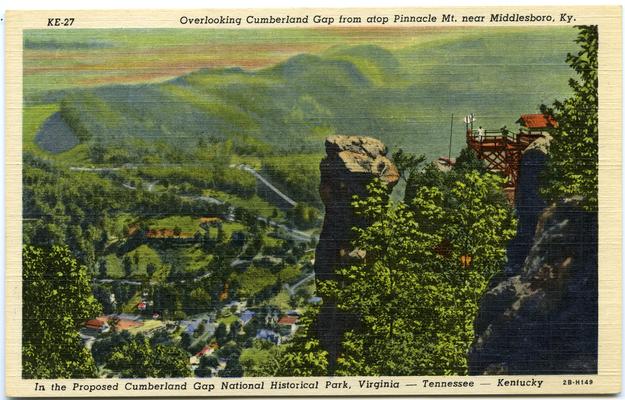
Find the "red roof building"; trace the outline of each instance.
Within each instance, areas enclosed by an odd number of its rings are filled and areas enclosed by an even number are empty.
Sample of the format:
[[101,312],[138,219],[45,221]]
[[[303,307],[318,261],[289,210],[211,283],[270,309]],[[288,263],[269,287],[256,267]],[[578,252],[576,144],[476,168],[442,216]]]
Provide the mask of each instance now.
[[278,321],[278,331],[283,335],[291,336],[294,335],[298,327],[297,324],[299,317],[292,315],[283,315]]
[[97,319],[94,319],[90,320],[85,323],[85,327],[90,329],[97,330],[101,329],[105,324],[105,322]]
[[102,320],[103,319],[97,318],[99,319],[92,319],[86,322],[84,327],[88,330],[94,331],[100,333],[105,333],[109,331],[110,327],[107,322]]
[[523,114],[516,122],[531,131],[539,130],[547,130],[559,127],[558,126],[558,123],[553,117],[542,114]]
[[296,316],[292,316],[286,315],[282,317],[281,317],[278,322],[279,325],[293,325],[297,323],[298,319]]
[[216,343],[212,343],[209,345],[205,345],[197,354],[196,352],[196,357],[203,357],[203,356],[212,354],[213,352],[219,348],[218,344]]

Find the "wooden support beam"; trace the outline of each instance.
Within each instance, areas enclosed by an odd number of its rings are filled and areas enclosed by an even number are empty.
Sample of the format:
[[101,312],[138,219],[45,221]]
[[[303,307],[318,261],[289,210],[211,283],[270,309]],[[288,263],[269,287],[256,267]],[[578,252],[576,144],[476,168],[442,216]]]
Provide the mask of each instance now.
[[513,200],[519,173],[519,170],[523,151],[535,140],[543,135],[538,134],[520,133],[514,138],[501,135],[497,135],[485,137],[480,141],[474,136],[472,130],[468,129],[466,134],[467,146],[474,151],[479,159],[485,161],[487,170],[491,171],[501,173],[507,178],[507,195],[512,197]]

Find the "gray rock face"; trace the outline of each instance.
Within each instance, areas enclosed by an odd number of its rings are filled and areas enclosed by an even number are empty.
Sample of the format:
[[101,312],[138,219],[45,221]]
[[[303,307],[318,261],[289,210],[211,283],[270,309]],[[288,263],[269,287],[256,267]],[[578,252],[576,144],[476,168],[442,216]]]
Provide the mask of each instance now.
[[516,213],[518,220],[517,234],[510,242],[507,249],[507,255],[508,261],[504,271],[505,276],[512,276],[518,273],[533,244],[535,231],[539,216],[547,205],[540,195],[540,174],[544,169],[548,156],[548,152],[551,136],[547,134],[545,136],[536,140],[526,148],[521,159],[520,172],[517,186],[515,203]]
[[469,374],[567,374],[596,373],[597,368],[598,258],[598,235],[597,214],[584,211],[580,208],[578,200],[572,199],[545,209],[539,217],[532,246],[524,261],[516,271],[511,268],[503,278],[496,279],[481,301],[479,314],[475,322],[476,338],[469,355]]
[[[366,187],[375,178],[381,179],[387,186],[389,193],[400,178],[398,170],[387,156],[387,147],[380,141],[371,137],[338,135],[328,137],[325,144],[327,156],[320,163],[321,180],[320,185],[320,194],[325,206],[325,217],[315,256],[315,274],[318,282],[336,278],[335,270],[365,256],[361,250],[354,249],[351,242],[353,238],[352,227],[364,225],[364,220],[354,215],[351,204],[355,194],[362,198],[368,195]],[[355,317],[338,311],[332,299],[325,299],[316,324],[317,334],[323,347],[329,352],[330,372],[332,372],[338,351],[342,334],[347,326],[355,322]]]

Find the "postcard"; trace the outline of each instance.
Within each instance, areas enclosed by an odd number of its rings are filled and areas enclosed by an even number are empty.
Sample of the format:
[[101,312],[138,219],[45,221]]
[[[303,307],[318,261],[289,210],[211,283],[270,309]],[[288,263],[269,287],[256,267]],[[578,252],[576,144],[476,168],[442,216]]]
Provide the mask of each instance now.
[[19,397],[214,396],[336,396],[617,393],[621,386],[621,196],[622,55],[620,7],[536,7],[51,11],[9,11],[6,15],[6,300],[6,394]]

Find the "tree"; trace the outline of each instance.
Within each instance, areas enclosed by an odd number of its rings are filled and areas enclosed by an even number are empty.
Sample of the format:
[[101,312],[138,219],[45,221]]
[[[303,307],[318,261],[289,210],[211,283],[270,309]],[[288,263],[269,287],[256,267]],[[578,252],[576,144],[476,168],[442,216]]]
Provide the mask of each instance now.
[[215,244],[212,238],[211,239],[210,229],[211,228],[207,227],[203,237],[202,243],[204,250],[209,251],[213,248],[214,244]]
[[108,314],[114,312],[112,301],[112,293],[110,288],[104,285],[93,285],[93,295],[103,307],[103,313]]
[[397,204],[387,202],[386,189],[379,181],[369,186],[370,196],[353,202],[354,211],[368,222],[366,228],[355,228],[357,247],[367,253],[364,263],[339,268],[336,281],[325,281],[319,291],[324,298],[333,298],[340,310],[357,315],[359,320],[346,332],[342,341],[343,353],[338,357],[336,375],[438,375],[466,373],[466,355],[473,338],[472,324],[478,309],[478,303],[490,278],[501,269],[505,260],[505,246],[515,233],[515,222],[501,192],[503,180],[494,174],[481,174],[475,170],[445,173],[427,169],[424,174],[444,174],[440,176],[413,177],[412,181],[440,182],[440,186],[419,184],[411,191],[414,195]]
[[96,376],[95,363],[89,351],[83,347],[77,330],[88,320],[98,315],[102,308],[92,293],[86,268],[78,264],[67,247],[55,246],[47,249],[26,245],[23,248],[23,283],[22,356],[23,378],[30,379],[86,378]]
[[172,341],[170,337],[168,332],[165,330],[159,330],[155,332],[154,332],[152,336],[149,339],[151,346],[155,346],[159,344],[165,344],[172,343]]
[[405,179],[417,173],[421,167],[421,164],[425,161],[426,157],[422,155],[417,156],[412,154],[404,153],[403,149],[399,149],[397,152],[393,153],[392,157],[393,161],[398,169],[401,173],[401,177]]
[[208,355],[210,356],[205,356],[200,358],[199,366],[195,371],[195,375],[198,377],[211,377],[213,374],[213,369],[217,369],[219,367],[219,363],[218,358],[212,355]]
[[204,334],[205,330],[206,327],[204,322],[203,321],[199,323],[197,328],[194,333],[194,336],[198,337]]
[[238,357],[241,352],[240,348],[235,341],[229,341],[223,345],[214,353],[219,359],[226,360],[234,356]]
[[123,257],[122,264],[125,274],[126,277],[130,277],[132,272],[132,263],[130,257],[127,255]]
[[152,262],[148,263],[146,267],[146,271],[148,275],[149,279],[151,279],[153,275],[156,270],[156,266],[152,263],[150,263]]
[[242,367],[239,361],[239,354],[234,354],[228,358],[225,368],[217,373],[221,377],[242,377],[244,372]]
[[179,237],[180,237],[181,233],[182,233],[182,229],[178,226],[175,226],[173,230],[173,232],[174,236]]
[[186,377],[191,376],[191,372],[188,355],[184,350],[176,346],[159,344],[153,347],[147,338],[138,335],[131,341],[115,348],[110,354],[107,360],[106,365],[108,368],[118,373],[124,378],[144,378],[151,377],[155,378],[174,377]]
[[226,325],[222,322],[220,322],[217,327],[214,334],[215,338],[220,345],[224,343],[227,339],[227,329]]
[[113,333],[117,333],[118,331],[118,327],[120,320],[120,318],[116,316],[112,316],[114,317],[108,318],[107,322],[110,328],[110,331]]
[[461,151],[457,158],[453,169],[457,172],[467,172],[473,170],[477,171],[483,174],[487,172],[487,169],[483,161],[477,157],[477,153],[468,147],[464,147]]
[[318,213],[316,209],[312,207],[308,206],[301,202],[299,202],[292,210],[288,210],[293,219],[295,225],[301,228],[308,228],[313,227],[318,217]]
[[88,151],[90,159],[95,163],[103,163],[106,155],[106,148],[99,140],[89,146]]
[[241,332],[242,325],[240,321],[239,320],[235,320],[230,324],[229,331],[229,338],[236,341],[238,338],[240,330]]
[[132,335],[127,331],[123,331],[119,333],[113,332],[107,336],[101,338],[101,339],[94,342],[92,347],[91,352],[95,361],[99,365],[104,364],[112,351],[117,347],[132,340]]
[[197,287],[190,292],[190,297],[193,303],[193,308],[199,311],[204,310],[211,305],[211,295],[205,289],[201,287]]
[[543,195],[549,200],[554,201],[564,197],[583,196],[583,206],[588,210],[596,210],[598,203],[598,42],[598,26],[580,26],[577,41],[581,47],[580,51],[575,55],[568,53],[567,62],[578,76],[578,80],[571,78],[569,84],[573,91],[573,95],[564,101],[555,101],[552,108],[541,106],[543,112],[557,121],[558,127],[553,130],[553,139],[550,144],[548,162],[542,189]]
[[180,346],[184,349],[188,349],[190,346],[192,342],[192,337],[187,332],[183,332],[181,336]]
[[266,340],[254,340],[251,347],[244,349],[239,358],[239,361],[244,371],[244,376],[262,377],[275,376],[280,367],[281,357],[283,346],[278,346]]
[[124,224],[122,229],[123,237],[128,237],[130,233],[130,226],[128,224]]
[[188,317],[187,316],[186,313],[179,308],[175,310],[172,315],[172,319],[179,321],[183,320]]
[[106,278],[108,272],[107,269],[107,263],[105,258],[101,258],[98,263],[98,272],[100,277],[102,278]]
[[222,224],[218,224],[217,227],[216,243],[219,244],[221,244],[225,243],[226,239],[226,235],[224,230]]

